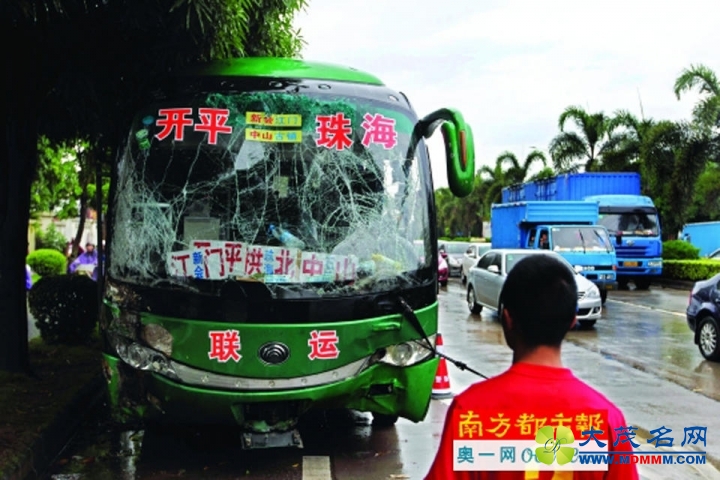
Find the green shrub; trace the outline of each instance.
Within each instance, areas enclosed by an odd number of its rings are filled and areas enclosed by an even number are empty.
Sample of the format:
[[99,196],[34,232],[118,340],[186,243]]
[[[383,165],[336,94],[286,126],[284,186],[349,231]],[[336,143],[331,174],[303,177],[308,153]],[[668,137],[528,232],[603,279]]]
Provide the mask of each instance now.
[[702,259],[698,260],[667,260],[663,261],[663,277],[672,279],[693,281],[706,280],[719,273],[720,273],[720,260]]
[[67,241],[63,235],[55,228],[54,224],[51,223],[47,229],[43,231],[41,230],[37,232],[35,236],[36,242],[36,249],[52,249],[64,254],[67,245]]
[[31,268],[35,272],[42,277],[65,274],[67,270],[67,260],[64,254],[52,249],[40,249],[30,253],[27,258],[26,262]]
[[57,276],[44,277],[37,282],[29,292],[28,297],[30,310],[35,319],[43,341],[49,344],[57,344],[74,345],[88,343],[91,339],[93,331],[97,322],[98,312],[97,283],[88,277],[79,275],[61,275]]
[[669,241],[663,242],[663,247],[662,258],[665,260],[692,260],[699,259],[699,248],[695,247],[687,241],[679,240],[671,240]]

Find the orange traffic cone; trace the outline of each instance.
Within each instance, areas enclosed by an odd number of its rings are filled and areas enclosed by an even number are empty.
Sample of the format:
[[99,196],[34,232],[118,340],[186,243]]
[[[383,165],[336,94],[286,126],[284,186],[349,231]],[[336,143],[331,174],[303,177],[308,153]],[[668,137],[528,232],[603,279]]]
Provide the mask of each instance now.
[[[439,399],[449,398],[453,396],[451,389],[446,359],[441,355],[432,389],[432,398]],[[443,341],[442,336],[439,332],[437,335],[436,350],[440,353],[442,353]]]

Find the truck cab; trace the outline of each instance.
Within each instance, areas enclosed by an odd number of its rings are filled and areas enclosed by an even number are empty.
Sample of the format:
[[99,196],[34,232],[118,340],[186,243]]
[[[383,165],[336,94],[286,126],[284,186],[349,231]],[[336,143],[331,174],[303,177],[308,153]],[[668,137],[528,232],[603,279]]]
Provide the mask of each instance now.
[[599,208],[598,223],[606,227],[610,235],[614,240],[618,263],[617,272],[620,288],[627,288],[628,281],[633,281],[637,289],[644,290],[650,287],[653,278],[659,277],[662,272],[662,243],[658,211],[650,197],[639,195],[596,195],[585,197],[585,201],[596,202]]
[[554,251],[566,258],[575,268],[580,273],[598,286],[603,302],[607,299],[607,290],[617,289],[616,272],[612,242],[606,229],[599,225],[539,225],[528,230],[527,243],[527,248],[534,249],[546,249]]
[[492,244],[493,248],[518,248],[551,250],[563,256],[578,272],[597,285],[604,303],[607,297],[607,291],[617,289],[617,280],[616,276],[617,262],[613,241],[604,226],[596,224],[598,212],[598,205],[592,202],[576,201],[532,201],[503,204],[493,204],[492,209],[492,223],[493,229]]

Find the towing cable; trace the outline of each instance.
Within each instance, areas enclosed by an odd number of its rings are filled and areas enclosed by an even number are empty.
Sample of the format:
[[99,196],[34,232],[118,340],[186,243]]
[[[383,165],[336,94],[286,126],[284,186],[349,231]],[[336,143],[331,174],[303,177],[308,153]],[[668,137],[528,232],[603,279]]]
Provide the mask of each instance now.
[[462,371],[469,371],[485,379],[490,378],[475,370],[463,362],[454,359],[438,351],[429,339],[414,311],[402,296],[398,295],[397,297],[402,315],[406,318],[416,331],[421,335],[424,342],[417,342],[422,346],[429,350],[435,355],[445,359],[453,364]]

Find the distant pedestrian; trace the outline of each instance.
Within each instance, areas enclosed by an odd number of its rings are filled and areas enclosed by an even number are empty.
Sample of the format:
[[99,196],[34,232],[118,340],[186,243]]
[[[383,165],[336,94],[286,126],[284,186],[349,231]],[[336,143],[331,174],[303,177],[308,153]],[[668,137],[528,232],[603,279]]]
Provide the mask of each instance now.
[[97,275],[98,257],[93,244],[89,242],[86,245],[85,252],[78,256],[71,264],[69,269],[71,274],[75,273],[80,265],[88,265],[93,267],[92,276],[93,280],[97,280]]
[[[25,270],[26,268],[26,291],[29,291],[32,287],[33,282],[32,281],[32,271],[29,265],[26,262]],[[29,255],[29,244],[28,242],[27,249],[27,255]]]

